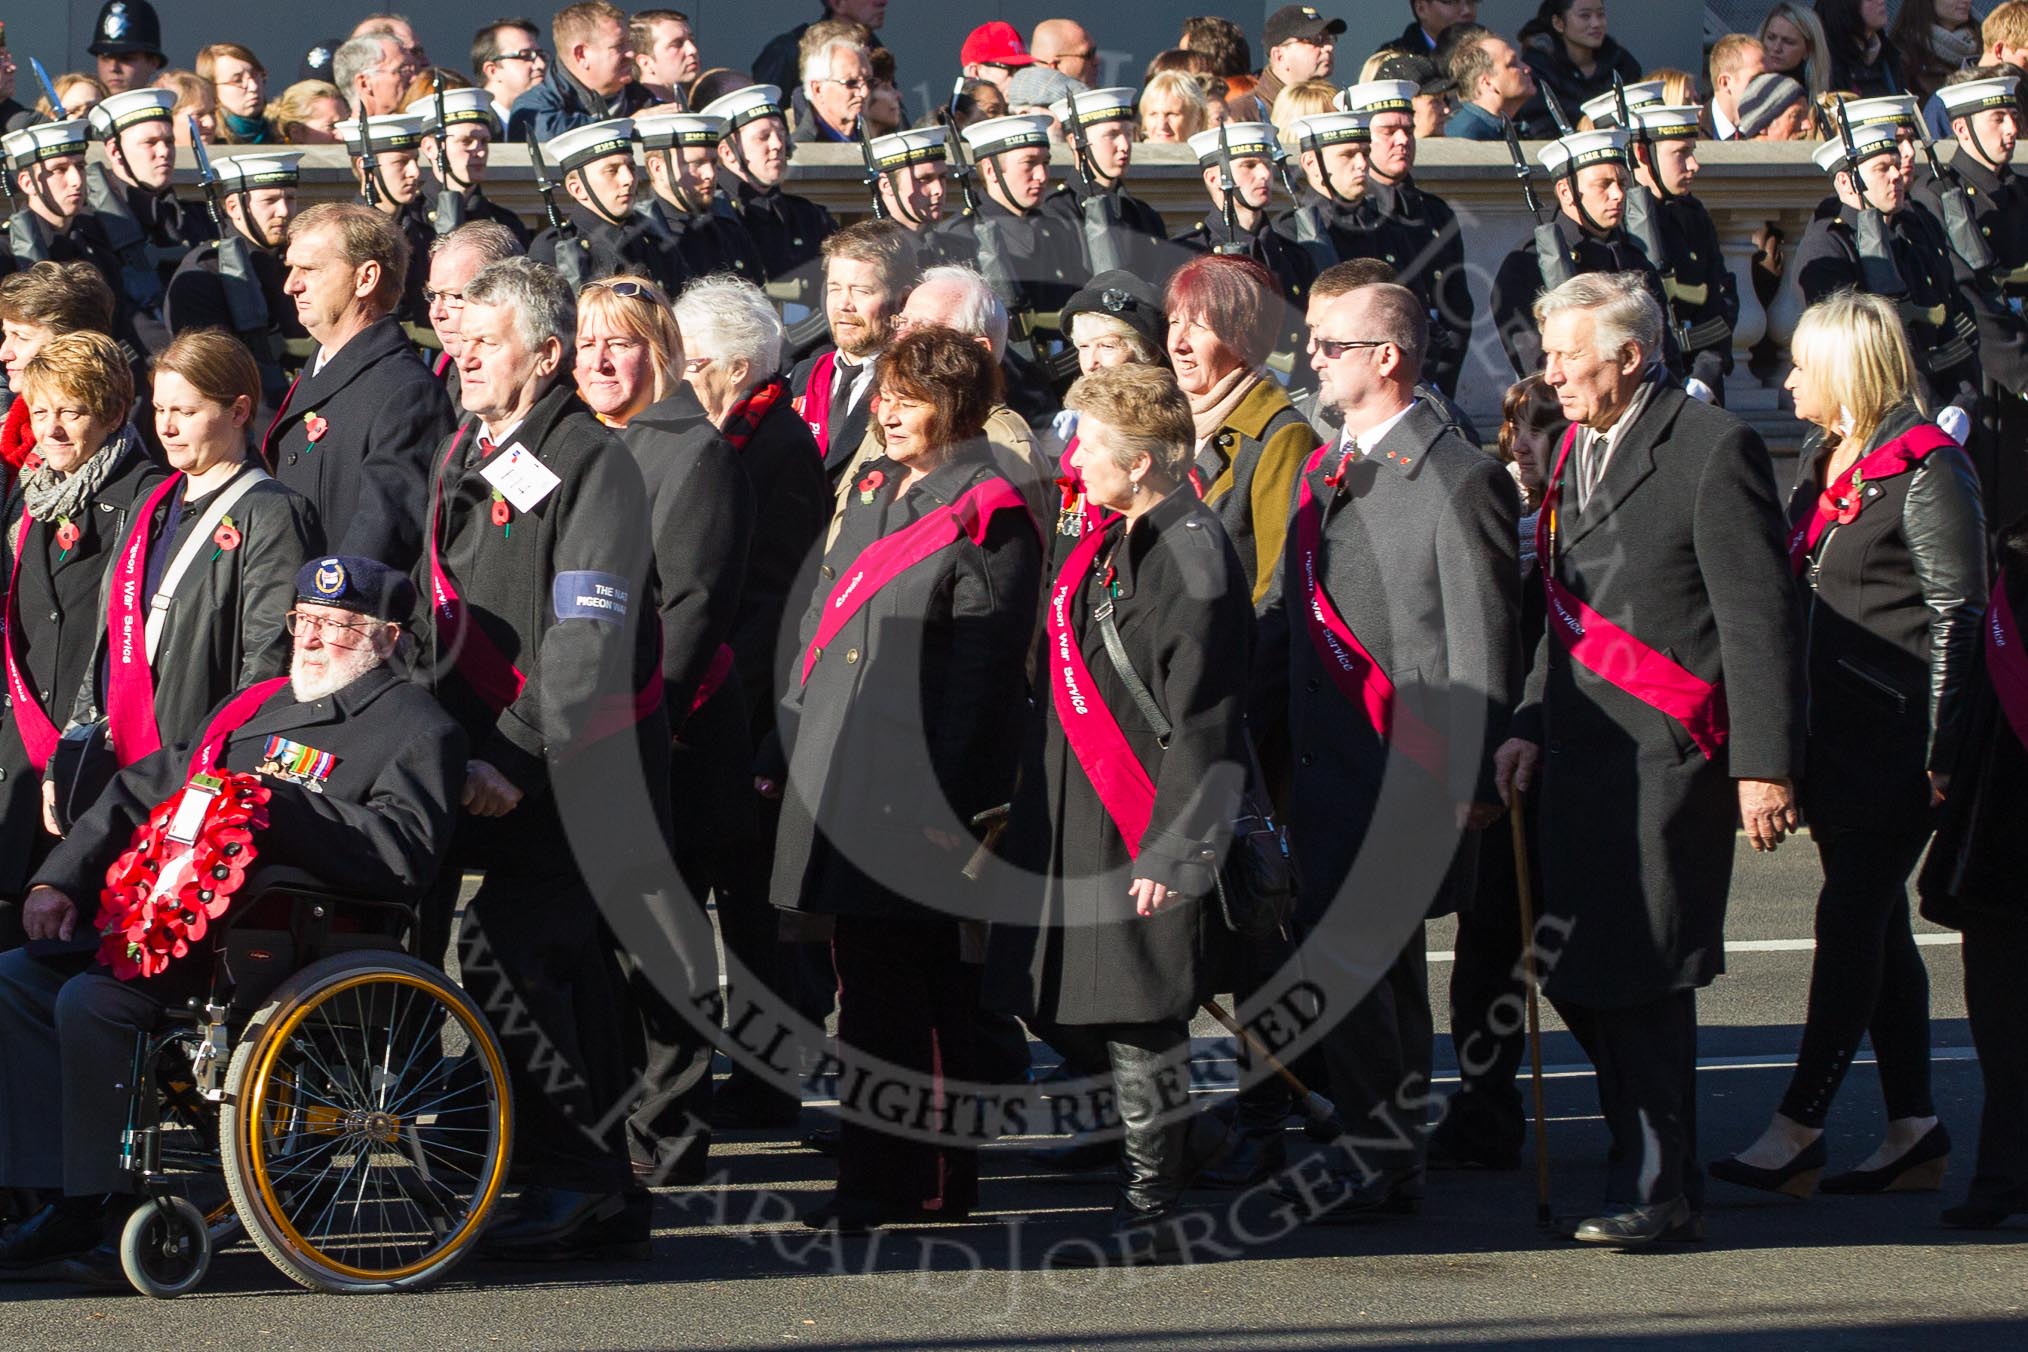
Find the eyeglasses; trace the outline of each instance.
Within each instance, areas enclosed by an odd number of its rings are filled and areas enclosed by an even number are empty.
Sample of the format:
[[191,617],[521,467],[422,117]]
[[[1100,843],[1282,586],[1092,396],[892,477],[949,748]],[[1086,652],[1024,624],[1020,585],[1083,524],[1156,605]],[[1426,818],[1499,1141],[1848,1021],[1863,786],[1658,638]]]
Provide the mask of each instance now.
[[1359,340],[1341,341],[1322,339],[1312,336],[1308,341],[1308,351],[1321,352],[1328,360],[1337,360],[1353,349],[1373,348],[1391,345],[1389,340]]
[[441,303],[447,308],[461,308],[466,304],[464,295],[461,291],[439,290],[424,288],[423,295],[427,307],[434,307]]
[[547,60],[547,53],[539,47],[531,47],[510,52],[502,52],[493,59],[500,61],[526,61],[530,62]]
[[683,363],[683,371],[686,376],[694,375],[699,373],[717,359],[711,357],[691,357],[685,359]]
[[335,647],[357,647],[365,645],[350,640],[347,636],[359,634],[369,638],[377,627],[377,622],[369,620],[350,622],[311,615],[291,609],[283,615],[285,632],[292,638],[309,637],[313,632],[324,644]]
[[864,93],[869,90],[871,86],[868,80],[861,78],[842,80],[827,77],[818,82],[838,85],[852,92]]
[[392,76],[404,82],[412,80],[420,71],[421,67],[413,62],[404,62],[394,67],[390,68],[377,69],[374,73],[378,75]]

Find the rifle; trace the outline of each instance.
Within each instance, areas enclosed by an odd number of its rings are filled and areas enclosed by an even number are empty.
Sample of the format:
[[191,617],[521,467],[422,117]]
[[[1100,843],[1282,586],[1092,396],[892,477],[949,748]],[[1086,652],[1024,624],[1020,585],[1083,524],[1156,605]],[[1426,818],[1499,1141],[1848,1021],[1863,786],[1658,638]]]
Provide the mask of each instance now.
[[200,176],[200,185],[203,190],[210,220],[220,239],[226,239],[231,232],[223,216],[217,190],[218,180],[202,140],[198,123],[195,115],[187,115],[193,153]]
[[890,219],[889,213],[881,197],[879,186],[882,176],[877,163],[866,118],[862,116],[858,121],[858,138],[865,169],[864,184],[869,193],[873,218],[877,220]]
[[37,58],[31,56],[28,61],[51,107],[51,121],[66,121],[64,106],[45,68]]
[[1978,226],[1962,181],[1953,169],[1947,168],[1939,161],[1926,121],[1918,116],[1916,123],[1919,138],[1931,173],[1936,184],[1946,232],[1953,250],[1971,271],[1983,273],[1992,268],[1997,260],[1987,239]]
[[380,204],[379,178],[376,153],[371,142],[370,117],[362,108],[357,120],[361,148],[360,161],[362,185],[362,195],[365,205],[378,209]]
[[1558,129],[1559,137],[1567,137],[1575,134],[1573,125],[1567,117],[1559,99],[1551,88],[1544,84],[1541,89],[1545,104]]
[[463,193],[454,182],[449,168],[447,139],[449,128],[444,97],[445,87],[441,70],[432,71],[436,118],[436,168],[441,183],[436,210],[432,215],[432,225],[439,238],[450,233],[465,223]]
[[1539,199],[1532,185],[1532,175],[1521,146],[1517,129],[1510,118],[1505,126],[1505,135],[1516,177],[1520,183],[1526,204],[1535,223],[1533,236],[1538,265],[1545,288],[1553,289],[1572,277],[1574,272],[1558,226],[1553,216],[1545,219]]
[[1073,95],[1065,130],[1079,176],[1093,190],[1087,195],[1076,198],[1086,249],[1086,260],[1091,274],[1127,269],[1129,260],[1119,245],[1119,232],[1125,228],[1120,218],[1114,191],[1101,182],[1091,163],[1090,149],[1079,120]]
[[1864,290],[1893,298],[1905,297],[1908,289],[1895,261],[1885,215],[1868,203],[1857,159],[1857,149],[1846,105],[1841,101],[1836,108],[1836,121],[1845,155],[1848,178],[1860,203],[1855,231]]
[[975,167],[969,156],[962,137],[956,130],[955,120],[947,115],[943,121],[946,143],[946,156],[958,185],[966,212],[975,212],[979,204],[973,184]]
[[1227,233],[1227,242],[1214,248],[1214,252],[1221,254],[1252,254],[1251,241],[1242,243],[1235,202],[1238,190],[1232,167],[1229,139],[1225,124],[1221,123],[1218,129],[1218,154],[1219,184],[1222,200],[1222,211]]
[[588,247],[557,207],[555,199],[555,183],[549,178],[548,169],[536,134],[532,127],[525,133],[532,172],[537,190],[542,200],[549,225],[557,234],[556,267],[574,293],[585,280]]

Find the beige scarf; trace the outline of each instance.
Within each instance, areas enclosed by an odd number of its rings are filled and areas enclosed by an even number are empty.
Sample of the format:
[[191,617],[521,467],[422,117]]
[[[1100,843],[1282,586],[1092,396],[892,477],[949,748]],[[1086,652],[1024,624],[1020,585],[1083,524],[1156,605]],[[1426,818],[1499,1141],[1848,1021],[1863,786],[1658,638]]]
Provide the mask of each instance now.
[[1228,373],[1202,394],[1189,395],[1199,449],[1224,426],[1236,409],[1264,376],[1262,372],[1241,367]]

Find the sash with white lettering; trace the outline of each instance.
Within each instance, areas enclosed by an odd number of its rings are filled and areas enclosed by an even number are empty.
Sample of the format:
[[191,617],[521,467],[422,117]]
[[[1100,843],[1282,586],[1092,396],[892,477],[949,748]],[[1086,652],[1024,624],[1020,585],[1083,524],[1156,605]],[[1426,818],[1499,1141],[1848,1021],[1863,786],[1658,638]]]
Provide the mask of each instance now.
[[146,639],[146,624],[150,598],[145,595],[149,536],[154,514],[182,480],[182,474],[173,474],[152,493],[140,510],[116,564],[112,592],[108,600],[108,671],[107,702],[108,730],[117,763],[123,768],[161,748],[154,702],[155,691]]
[[947,506],[937,507],[906,527],[875,540],[861,552],[827,595],[814,637],[802,658],[800,682],[805,683],[824,649],[836,635],[880,589],[904,571],[966,537],[981,543],[991,517],[1003,510],[1027,511],[1027,503],[1009,481],[996,477],[975,485]]
[[259,682],[235,694],[219,710],[200,735],[190,761],[186,781],[212,771],[229,736],[251,719],[267,699],[289,684],[289,677],[281,676]]
[[1151,818],[1157,790],[1108,707],[1099,697],[1081,650],[1080,637],[1070,619],[1077,589],[1083,585],[1111,525],[1120,519],[1108,515],[1086,530],[1078,545],[1070,552],[1052,590],[1046,621],[1053,705],[1071,751],[1123,839],[1130,858],[1135,858]]
[[1832,524],[1849,524],[1864,507],[1863,485],[1913,471],[1932,451],[1957,444],[1935,424],[1924,422],[1860,459],[1836,482],[1819,495],[1810,515],[1796,526],[1789,541],[1789,556],[1793,574],[1801,576],[1815,547]]
[[1565,435],[1537,520],[1537,549],[1547,601],[1548,627],[1579,666],[1682,724],[1706,760],[1714,758],[1728,738],[1728,713],[1721,683],[1709,683],[1589,607],[1557,579],[1554,546],[1563,472],[1574,445],[1578,426],[1574,423]]
[[1327,443],[1312,453],[1300,477],[1296,510],[1296,560],[1307,632],[1330,678],[1346,701],[1362,712],[1382,741],[1442,782],[1448,780],[1448,747],[1445,738],[1397,700],[1393,681],[1355,635],[1322,585],[1319,564],[1323,511],[1308,482],[1335,443]]
[[815,440],[820,455],[828,455],[830,431],[829,426],[830,403],[835,375],[836,353],[834,349],[815,358],[804,393],[794,401]]
[[4,638],[4,662],[7,688],[11,701],[12,722],[31,767],[40,774],[54,752],[60,735],[58,729],[42,706],[21,670],[17,649],[20,624],[18,609],[18,584],[21,559],[28,549],[32,515],[24,507],[17,534],[18,543],[11,572],[5,613]]
[[2028,652],[2024,652],[2021,635],[2006,591],[2006,579],[2003,571],[1993,582],[1988,605],[1985,646],[1988,675],[2003,714],[2024,748],[2028,748]]

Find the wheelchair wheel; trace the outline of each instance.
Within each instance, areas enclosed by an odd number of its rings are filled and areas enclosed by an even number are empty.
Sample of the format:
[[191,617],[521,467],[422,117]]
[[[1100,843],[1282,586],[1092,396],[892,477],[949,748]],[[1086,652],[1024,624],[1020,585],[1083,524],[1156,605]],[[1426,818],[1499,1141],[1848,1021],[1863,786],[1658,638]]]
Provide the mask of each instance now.
[[304,1287],[329,1292],[389,1291],[422,1287],[442,1276],[471,1249],[489,1217],[507,1177],[512,1127],[511,1093],[499,1043],[477,1006],[441,972],[403,954],[353,951],[322,959],[286,981],[249,1024],[233,1055],[219,1127],[224,1171],[234,1208],[248,1235],[279,1269]]
[[120,1264],[130,1284],[140,1293],[160,1299],[173,1299],[194,1290],[207,1275],[213,1250],[210,1227],[203,1212],[183,1197],[169,1197],[141,1202],[123,1226],[119,1244]]

